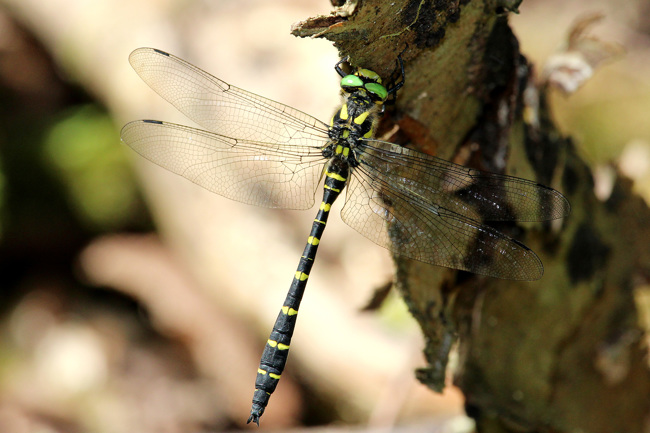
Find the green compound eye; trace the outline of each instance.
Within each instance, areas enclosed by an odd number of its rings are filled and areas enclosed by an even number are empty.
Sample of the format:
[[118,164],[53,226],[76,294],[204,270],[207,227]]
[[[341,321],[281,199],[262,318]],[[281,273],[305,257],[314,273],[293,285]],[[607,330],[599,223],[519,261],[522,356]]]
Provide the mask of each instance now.
[[344,88],[358,87],[362,87],[364,84],[361,78],[357,76],[353,75],[347,75],[341,79],[341,87]]
[[379,100],[385,101],[388,95],[387,89],[382,85],[377,83],[366,83],[364,87],[368,92]]

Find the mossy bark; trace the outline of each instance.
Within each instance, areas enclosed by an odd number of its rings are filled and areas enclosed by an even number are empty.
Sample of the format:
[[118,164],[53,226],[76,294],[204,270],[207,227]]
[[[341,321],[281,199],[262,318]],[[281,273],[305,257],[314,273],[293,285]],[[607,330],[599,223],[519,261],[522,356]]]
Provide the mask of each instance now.
[[467,166],[529,178],[562,191],[572,203],[572,214],[562,222],[498,224],[498,229],[519,240],[537,252],[545,264],[545,276],[537,282],[506,281],[457,272],[396,257],[396,283],[427,338],[425,353],[429,365],[417,372],[419,379],[434,390],[442,390],[449,351],[457,341],[461,360],[454,372],[454,381],[465,394],[468,414],[476,420],[479,431],[644,432],[650,428],[650,371],[635,289],[650,276],[650,212],[644,201],[633,193],[630,183],[619,176],[609,200],[601,201],[594,196],[592,170],[581,158],[572,140],[558,133],[546,102],[549,89],[538,81],[533,67],[521,53],[517,40],[509,28],[507,14],[519,4],[495,1],[406,0],[390,2],[363,0],[343,16],[318,17],[294,27],[294,35],[324,37],[334,42],[343,56],[350,56],[350,62],[389,76],[395,68],[395,57],[403,51],[407,79],[394,109],[384,121],[391,140]]

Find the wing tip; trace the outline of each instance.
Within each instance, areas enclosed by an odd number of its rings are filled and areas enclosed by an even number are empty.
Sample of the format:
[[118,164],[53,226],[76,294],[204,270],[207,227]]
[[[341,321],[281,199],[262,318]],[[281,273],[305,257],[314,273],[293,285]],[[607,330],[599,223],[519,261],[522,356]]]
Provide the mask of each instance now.
[[156,48],[152,48],[151,50],[152,50],[156,53],[160,54],[167,57],[170,57],[170,54],[166,52]]

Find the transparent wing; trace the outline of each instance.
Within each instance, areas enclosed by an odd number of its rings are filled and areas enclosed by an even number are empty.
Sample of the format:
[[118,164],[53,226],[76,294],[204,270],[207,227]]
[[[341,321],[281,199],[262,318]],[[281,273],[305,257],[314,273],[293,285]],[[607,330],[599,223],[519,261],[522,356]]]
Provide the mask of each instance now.
[[346,223],[376,243],[404,256],[433,264],[496,277],[519,280],[535,280],[543,275],[543,266],[535,253],[520,243],[481,223],[482,220],[505,221],[542,221],[567,216],[571,208],[565,197],[555,190],[524,179],[478,171],[405,148],[395,144],[377,140],[365,140],[357,145],[355,151],[359,164],[354,170],[349,185],[342,217]]
[[249,204],[273,208],[307,209],[313,206],[315,194],[325,162],[321,150],[322,142],[312,146],[305,145],[259,142],[243,139],[235,139],[180,125],[160,121],[143,120],[128,123],[121,131],[121,139],[139,154],[153,162],[211,191],[231,199]]
[[381,179],[381,183],[400,189],[425,203],[438,205],[451,211],[475,220],[496,221],[542,221],[562,218],[570,213],[570,205],[566,198],[556,190],[525,179],[476,170],[462,166],[391,143],[377,140],[365,140],[357,146],[357,153],[361,168],[369,177]]
[[538,280],[543,274],[542,263],[535,253],[520,243],[472,219],[432,203],[427,203],[407,191],[392,187],[385,183],[385,177],[370,177],[365,171],[357,168],[349,182],[345,205],[341,212],[342,218],[347,224],[377,244],[406,257],[440,266],[452,268],[500,278],[519,280]]
[[209,131],[239,139],[262,142],[309,146],[311,142],[327,136],[327,125],[312,116],[285,105],[233,86],[182,60],[168,53],[153,48],[139,48],[131,53],[129,60],[135,71],[152,89],[192,120]]

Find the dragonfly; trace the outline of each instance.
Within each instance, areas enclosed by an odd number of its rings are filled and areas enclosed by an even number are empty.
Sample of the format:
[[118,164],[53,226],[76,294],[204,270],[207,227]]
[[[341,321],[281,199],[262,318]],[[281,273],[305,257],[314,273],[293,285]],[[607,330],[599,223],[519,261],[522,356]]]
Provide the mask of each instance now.
[[431,264],[499,278],[517,280],[536,280],[542,277],[543,266],[538,256],[522,243],[486,225],[484,221],[544,221],[566,217],[570,211],[569,202],[559,191],[529,180],[472,169],[389,142],[375,139],[375,129],[388,101],[406,81],[401,56],[397,56],[401,81],[385,85],[378,73],[364,68],[353,68],[346,57],[333,67],[340,77],[342,103],[328,124],[299,110],[231,85],[179,58],[158,49],[140,48],[131,53],[129,60],[136,73],[157,93],[203,129],[155,120],[138,120],[126,124],[121,131],[121,140],[143,157],[213,192],[239,202],[271,208],[308,209],[314,207],[316,194],[322,182],[323,196],[285,300],[264,349],[256,377],[252,407],[248,421],[258,425],[285,367],[299,308],[332,205],[346,187],[345,202],[341,212],[343,221],[373,242],[401,256]]

